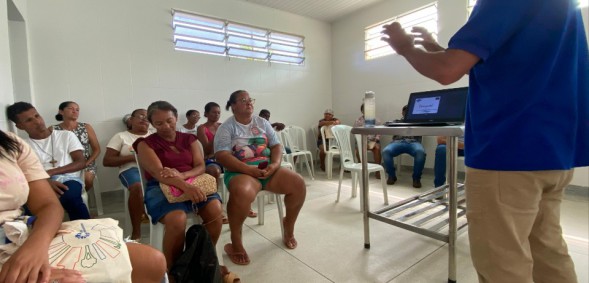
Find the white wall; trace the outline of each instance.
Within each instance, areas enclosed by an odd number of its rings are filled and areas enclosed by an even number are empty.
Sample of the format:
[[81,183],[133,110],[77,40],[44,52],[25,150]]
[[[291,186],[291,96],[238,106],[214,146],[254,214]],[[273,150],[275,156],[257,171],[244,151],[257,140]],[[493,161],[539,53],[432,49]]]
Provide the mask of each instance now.
[[[0,109],[5,109],[7,105],[11,104],[13,102],[12,93],[13,91],[12,76],[10,54],[10,50],[8,30],[9,25],[8,16],[8,0],[0,2]],[[0,129],[4,131],[8,131],[8,125],[6,117],[3,112],[0,116]]]
[[29,76],[29,72],[28,51],[26,33],[26,25],[24,21],[17,21],[11,20],[9,23],[10,49],[12,66],[13,96],[15,100],[24,101],[31,101],[30,83]]
[[[419,74],[401,57],[396,55],[383,57],[366,61],[364,57],[364,31],[366,27],[433,2],[429,0],[399,1],[390,0],[379,3],[336,22],[332,26],[332,63],[334,102],[335,115],[345,124],[352,124],[357,117],[361,114],[359,109],[365,90],[375,91],[377,104],[377,116],[384,120],[392,120],[401,117],[401,109],[407,102],[408,97],[411,92],[444,88],[435,81],[427,79]],[[452,34],[466,21],[466,0],[446,0],[438,2],[439,12],[439,41],[444,47]],[[425,137],[423,142],[427,152],[426,168],[433,168],[436,140],[432,137]],[[468,85],[468,78],[464,78],[447,88]],[[412,164],[412,158],[404,158],[403,164]],[[390,142],[390,138],[385,136],[383,146]]]
[[[410,92],[464,86],[468,85],[468,80],[466,76],[451,86],[443,86],[432,80],[423,77],[412,68],[404,58],[396,55],[379,58],[367,61],[364,58],[364,31],[366,27],[404,13],[424,6],[435,1],[429,0],[416,0],[410,1],[386,0],[339,20],[332,25],[332,45],[333,103],[335,114],[344,124],[352,124],[360,114],[359,108],[365,91],[370,90],[375,91],[377,104],[377,116],[384,120],[392,120],[401,116],[400,110],[406,103]],[[467,16],[467,0],[446,0],[438,1],[439,17],[439,30],[438,41],[445,47],[451,36],[465,23]],[[436,143],[434,137],[426,137],[423,142],[427,152],[426,167],[433,168],[435,147]],[[572,184],[582,186],[589,186],[589,168],[577,168]],[[412,164],[412,158],[403,158],[403,164]],[[583,11],[587,23],[587,7]],[[385,145],[391,140],[387,137],[384,141]]]
[[[59,102],[73,100],[79,103],[81,108],[80,121],[91,123],[97,132],[102,149],[115,132],[124,130],[120,117],[136,108],[145,108],[154,100],[167,100],[178,108],[184,122],[184,111],[193,108],[203,112],[205,103],[213,100],[224,107],[230,93],[238,89],[246,89],[257,100],[256,109],[268,108],[272,113],[272,120],[308,127],[320,117],[323,109],[331,106],[331,87],[330,26],[324,23],[242,1],[220,0],[180,0],[170,1],[148,0],[114,1],[87,1],[66,0],[62,1],[28,1],[28,28],[29,38],[33,98],[36,106],[48,124],[56,123],[54,118]],[[184,10],[305,36],[306,62],[304,66],[295,66],[264,63],[177,51],[172,47],[171,8]],[[115,169],[99,168],[99,175],[103,192],[119,187]],[[223,111],[222,121],[231,114]]]
[[[394,55],[365,62],[363,55],[363,35],[364,27],[431,2],[426,0],[404,1],[388,0],[348,16],[330,26],[320,22],[241,1],[222,0],[176,1],[137,0],[129,1],[82,1],[66,0],[57,2],[13,0],[27,23],[32,99],[49,124],[54,123],[53,117],[59,102],[70,99],[79,102],[82,108],[81,120],[91,123],[97,130],[103,149],[112,134],[123,129],[119,121],[122,114],[138,107],[145,107],[155,99],[166,99],[175,104],[182,113],[191,107],[201,111],[206,102],[215,101],[223,105],[231,91],[242,88],[249,90],[253,97],[258,98],[257,109],[270,108],[273,120],[308,127],[319,119],[324,108],[333,106],[337,115],[345,124],[351,124],[358,115],[362,96],[366,89],[377,92],[377,114],[383,119],[395,118],[410,92],[440,88],[438,84],[420,76],[401,58]],[[171,8],[182,9],[306,36],[307,61],[304,67],[274,65],[188,53],[174,51],[170,37]],[[14,101],[9,41],[8,36],[7,0],[0,5],[0,110]],[[444,45],[466,18],[466,0],[440,0],[440,42]],[[103,190],[110,190],[118,186],[115,169],[99,168]],[[589,187],[589,168],[577,168],[572,184]],[[433,140],[426,140],[429,158],[426,166],[433,167]],[[8,125],[4,115],[0,115],[0,128],[6,130]],[[465,86],[468,82],[463,79],[454,86]],[[582,12],[587,23],[587,7]],[[222,119],[227,118],[230,113],[224,113]]]

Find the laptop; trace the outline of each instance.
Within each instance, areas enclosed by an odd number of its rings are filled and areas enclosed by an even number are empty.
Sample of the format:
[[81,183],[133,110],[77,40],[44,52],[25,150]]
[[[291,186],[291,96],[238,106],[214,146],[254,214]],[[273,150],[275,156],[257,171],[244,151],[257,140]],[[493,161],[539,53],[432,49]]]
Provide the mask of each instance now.
[[407,113],[404,120],[386,121],[384,125],[390,127],[425,126],[440,126],[463,125],[464,123],[467,97],[468,93],[468,87],[457,88],[429,91],[411,93],[409,97]]

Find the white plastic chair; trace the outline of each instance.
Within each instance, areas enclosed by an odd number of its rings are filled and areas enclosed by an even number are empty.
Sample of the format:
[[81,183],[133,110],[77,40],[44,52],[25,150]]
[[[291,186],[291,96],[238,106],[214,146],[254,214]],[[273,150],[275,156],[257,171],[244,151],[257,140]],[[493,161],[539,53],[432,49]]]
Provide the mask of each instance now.
[[100,185],[99,182],[98,178],[98,174],[96,174],[94,180],[92,189],[95,202],[97,210],[97,213],[99,216],[104,214],[102,202]]
[[280,195],[274,193],[266,190],[261,190],[257,195],[256,200],[257,198],[258,214],[258,225],[264,225],[265,205],[265,198],[274,199],[277,205],[278,212],[279,216],[279,222],[282,236],[284,237],[284,231],[283,220],[284,216],[283,207],[283,201]]
[[[362,162],[358,163],[354,161],[354,149],[353,149],[350,136],[352,127],[345,125],[337,125],[332,128],[333,133],[340,146],[341,154],[341,166],[339,179],[338,192],[336,202],[339,202],[339,200],[341,189],[341,185],[344,171],[350,171],[352,174],[352,197],[357,197],[357,188],[356,184],[362,172]],[[378,164],[367,163],[367,168],[369,173],[379,171],[383,177],[384,175],[384,168]],[[383,186],[384,204],[388,206],[388,196],[386,182],[384,178],[381,178],[382,188]],[[357,144],[360,144],[359,140]]]
[[317,124],[313,124],[311,127],[312,132],[314,139],[315,154],[314,158],[315,161],[319,161],[319,155],[320,149],[316,146],[316,142],[320,136],[319,135]]
[[[224,178],[224,174],[222,172],[219,177],[216,181],[217,181],[217,190],[221,197],[224,203],[225,202],[227,198],[227,190],[224,185],[223,178]],[[200,148],[201,153],[204,157],[204,149],[201,142],[197,140],[198,144]]]
[[304,157],[304,163],[307,167],[308,173],[312,180],[314,180],[314,169],[312,159],[312,154],[310,151],[303,149],[297,145],[294,141],[296,138],[296,129],[292,128],[285,128],[283,131],[279,132],[279,136],[281,136],[281,141],[284,148],[289,147],[291,151],[290,155],[283,149],[283,153],[289,163],[291,163],[296,169],[295,157],[299,156]]
[[[322,139],[322,145],[324,149],[326,155],[325,160],[327,176],[328,179],[332,179],[333,158],[340,155],[340,149],[336,139],[332,139],[326,138],[326,134],[327,126],[322,126],[320,130]],[[329,141],[329,145],[328,147],[326,141]],[[332,130],[333,133],[333,127]]]
[[[152,221],[151,217],[148,212],[147,215],[150,221],[150,245],[158,250],[163,251],[163,240],[165,229],[165,225],[159,222],[151,225]],[[144,197],[146,196],[146,180],[144,176],[143,171],[139,163],[138,155],[133,151],[137,165],[141,180],[141,184],[142,190]],[[192,224],[202,223],[202,219],[197,215],[193,213],[188,213],[186,228],[189,228]],[[144,202],[145,212],[147,209]]]
[[80,178],[82,186],[81,192],[81,196],[84,204],[85,204],[87,208],[89,213],[90,213],[89,198],[87,191],[85,189],[85,185],[84,178],[86,170],[87,169],[83,169],[77,172],[81,173],[80,174]]
[[411,155],[403,153],[404,154],[399,154],[398,156],[394,157],[395,167],[397,175],[400,171],[401,173],[403,160],[403,155],[408,155],[406,156],[412,157]]
[[[284,212],[283,208],[284,206],[283,201],[281,196],[272,192],[264,190],[262,190],[257,194],[256,198],[258,209],[257,214],[258,212],[258,225],[264,225],[264,221],[266,197],[270,202],[274,199],[277,206],[279,218],[279,222],[282,236],[284,237],[284,228],[283,224]],[[293,170],[293,167],[291,163],[282,161],[280,166]]]
[[[314,168],[314,161],[312,151],[308,148],[307,143],[308,142],[307,137],[306,131],[304,128],[296,126],[288,126],[288,132],[294,147],[299,151],[304,151],[308,152],[311,159],[310,161],[313,174],[315,173]],[[313,149],[318,150],[316,146],[316,140],[317,136],[314,136]]]
[[[124,193],[124,203],[125,223],[125,227],[124,225],[125,232],[127,232],[131,231],[132,228],[131,221],[130,217],[128,204],[129,194],[128,188],[124,187],[126,186],[121,185],[121,187]],[[143,188],[143,183],[141,180],[141,185]]]

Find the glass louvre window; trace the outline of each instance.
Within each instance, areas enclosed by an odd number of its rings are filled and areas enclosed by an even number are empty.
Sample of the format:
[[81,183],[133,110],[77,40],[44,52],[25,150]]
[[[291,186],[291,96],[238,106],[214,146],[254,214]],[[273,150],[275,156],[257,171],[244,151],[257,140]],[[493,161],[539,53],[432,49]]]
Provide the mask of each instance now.
[[195,14],[187,12],[172,10],[173,18],[172,24],[174,32],[174,42],[176,50],[226,56],[261,61],[300,65],[305,61],[304,52],[304,37],[234,22]]
[[175,45],[176,45],[176,50],[188,51],[193,52],[204,53],[218,55],[225,55],[226,48],[223,46],[213,45],[205,43],[201,43],[189,41],[185,41],[177,38]]
[[266,52],[254,50],[243,49],[235,47],[230,47],[227,52],[229,56],[258,60],[266,60],[268,57],[268,52]]
[[421,8],[395,17],[380,23],[365,28],[365,60],[368,60],[396,53],[386,42],[381,40],[383,27],[394,22],[399,22],[407,33],[411,33],[412,26],[420,26],[426,28],[437,40],[438,26],[438,17],[437,2],[433,3]]
[[225,22],[219,19],[209,18],[177,11],[173,11],[173,21],[172,25],[174,30],[174,37],[175,49],[178,50],[219,55],[225,55],[226,48],[225,39]]

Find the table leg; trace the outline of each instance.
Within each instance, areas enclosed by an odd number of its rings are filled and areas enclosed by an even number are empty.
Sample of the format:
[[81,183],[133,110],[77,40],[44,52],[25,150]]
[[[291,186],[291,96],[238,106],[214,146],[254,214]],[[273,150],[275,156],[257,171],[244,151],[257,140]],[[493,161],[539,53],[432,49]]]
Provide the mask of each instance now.
[[449,161],[448,172],[449,194],[449,221],[448,244],[449,251],[448,282],[452,283],[456,282],[456,253],[457,221],[457,174],[456,170],[457,164],[457,139],[455,136],[451,137],[450,136],[446,138]]
[[[361,147],[362,161],[362,192],[361,197],[362,197],[361,201],[362,205],[364,229],[364,246],[366,249],[370,249],[369,221],[368,215],[369,211],[368,184],[367,156],[367,135],[362,135]],[[385,176],[381,176],[381,178],[385,178]]]

